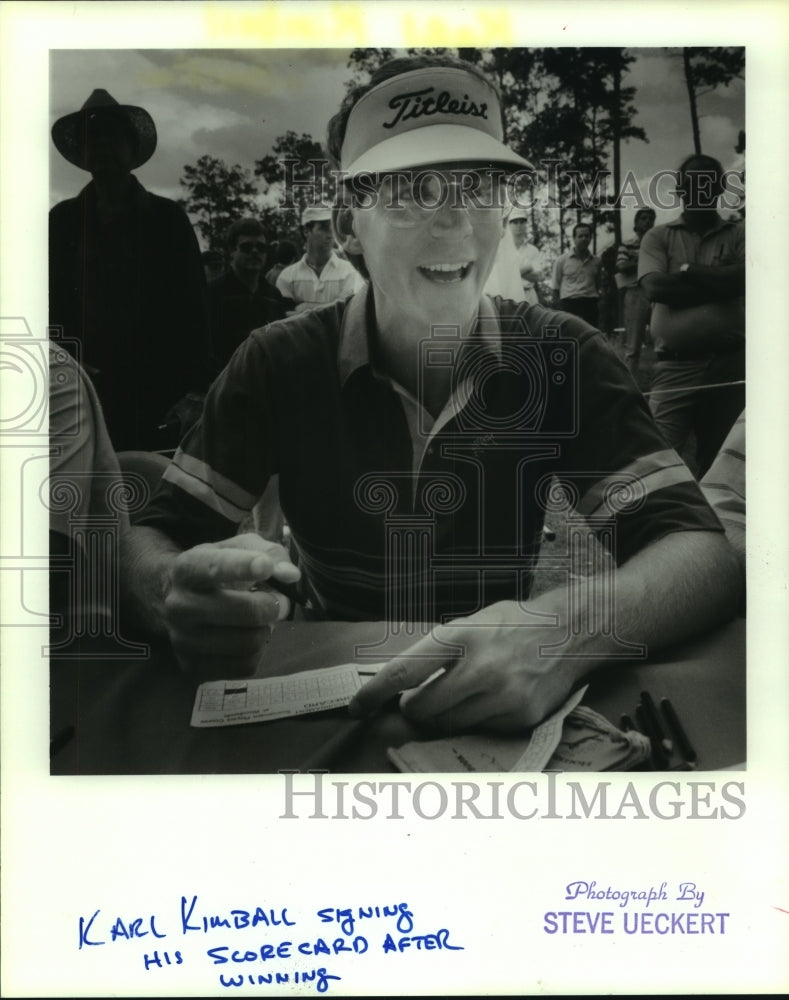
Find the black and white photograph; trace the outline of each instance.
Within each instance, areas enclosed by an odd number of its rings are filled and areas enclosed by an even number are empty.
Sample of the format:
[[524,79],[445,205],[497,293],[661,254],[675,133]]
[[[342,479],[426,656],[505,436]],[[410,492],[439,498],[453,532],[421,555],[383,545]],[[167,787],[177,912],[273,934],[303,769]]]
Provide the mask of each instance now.
[[49,324],[55,352],[49,434],[61,453],[52,459],[53,585],[62,629],[51,648],[53,773],[273,772],[322,766],[332,772],[511,770],[526,753],[534,730],[584,684],[591,688],[555,733],[560,770],[709,769],[745,763],[745,48],[567,48],[50,51],[52,135]]
[[[4,904],[13,906],[4,995],[432,995],[590,992],[782,992],[789,975],[780,947],[787,925],[785,693],[785,524],[776,504],[786,484],[786,348],[774,322],[782,314],[785,204],[775,185],[785,146],[787,65],[768,29],[787,26],[776,4],[746,29],[742,4],[725,32],[685,13],[687,32],[653,33],[648,12],[615,31],[590,14],[624,5],[472,5],[454,25],[444,4],[365,4],[177,4],[109,4],[97,15],[81,4],[8,5],[5,74],[21,99],[23,65],[37,81],[28,124],[4,84],[3,279],[3,684],[5,801],[31,805],[28,820],[4,825]],[[29,870],[45,868],[56,904],[36,929],[42,899]],[[34,964],[44,941],[66,972]],[[736,963],[744,948],[755,956],[749,975]]]

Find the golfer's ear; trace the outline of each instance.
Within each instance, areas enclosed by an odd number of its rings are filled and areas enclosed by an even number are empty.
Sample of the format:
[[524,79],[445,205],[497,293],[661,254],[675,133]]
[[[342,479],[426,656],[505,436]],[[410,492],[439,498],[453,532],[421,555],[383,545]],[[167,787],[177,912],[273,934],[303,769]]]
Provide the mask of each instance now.
[[335,236],[342,249],[348,254],[363,255],[362,246],[356,234],[353,214],[351,207],[343,207],[336,210],[333,217]]

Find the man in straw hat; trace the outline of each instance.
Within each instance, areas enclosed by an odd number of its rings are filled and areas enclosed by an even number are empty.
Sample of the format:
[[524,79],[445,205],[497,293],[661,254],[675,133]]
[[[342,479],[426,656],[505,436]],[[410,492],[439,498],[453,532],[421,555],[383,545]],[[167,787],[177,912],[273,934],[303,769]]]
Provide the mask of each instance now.
[[95,384],[115,449],[162,449],[175,444],[160,429],[169,411],[188,391],[203,388],[208,348],[205,284],[198,243],[185,212],[174,202],[146,191],[132,172],[151,159],[158,138],[152,117],[141,107],[119,104],[106,90],[96,89],[79,110],[59,118],[52,127],[53,142],[65,159],[91,175],[91,182],[75,197],[55,205],[50,214],[50,325],[63,328],[64,337],[80,344],[79,357]]
[[[387,62],[366,87],[349,94],[329,127],[329,151],[343,169],[344,193],[333,219],[340,245],[370,283],[349,300],[271,325],[247,338],[209,393],[202,422],[181,445],[132,540],[128,585],[150,632],[167,637],[182,667],[200,678],[254,673],[270,624],[288,616],[290,602],[281,588],[296,581],[321,617],[438,623],[364,686],[351,707],[356,714],[372,710],[398,692],[414,688],[402,710],[437,729],[523,731],[556,707],[586,672],[623,651],[673,642],[733,615],[738,597],[733,553],[691,474],[661,440],[641,394],[599,333],[577,317],[482,294],[507,221],[503,187],[510,172],[528,169],[526,162],[503,144],[499,98],[486,77],[463,61],[424,57]],[[546,508],[555,503],[554,476],[612,546],[618,567],[599,603],[602,618],[582,597],[595,589],[579,580],[533,599],[529,593]],[[298,569],[283,548],[236,531],[274,473],[279,473],[282,504],[299,557]]]

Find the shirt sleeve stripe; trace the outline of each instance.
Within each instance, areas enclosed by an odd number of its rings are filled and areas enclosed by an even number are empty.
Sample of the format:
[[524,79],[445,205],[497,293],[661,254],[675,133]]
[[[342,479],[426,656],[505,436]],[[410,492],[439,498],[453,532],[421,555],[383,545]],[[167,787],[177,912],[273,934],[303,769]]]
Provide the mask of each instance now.
[[236,523],[240,523],[253,507],[257,499],[212,470],[201,461],[179,452],[165,471],[162,478],[183,490],[195,499],[201,502],[224,517]]
[[249,510],[255,505],[259,497],[245,490],[236,483],[214,470],[205,462],[185,452],[179,450],[174,457],[173,462],[185,472],[204,482],[211,488],[223,499],[239,508]]
[[720,483],[716,482],[707,483],[705,481],[702,485],[703,492],[710,497],[729,498],[733,498],[744,505],[745,501],[745,493],[732,484],[724,482]]
[[603,508],[610,510],[607,499],[612,493],[623,488],[635,496],[642,490],[645,496],[671,486],[684,483],[696,483],[692,474],[673,449],[669,449],[644,456],[619,471],[596,482],[581,498],[576,507],[578,513],[587,517],[595,515]]
[[720,520],[725,529],[731,528],[739,531],[745,529],[746,525],[746,519],[744,514],[735,514],[735,512],[727,512],[719,511],[718,514]]

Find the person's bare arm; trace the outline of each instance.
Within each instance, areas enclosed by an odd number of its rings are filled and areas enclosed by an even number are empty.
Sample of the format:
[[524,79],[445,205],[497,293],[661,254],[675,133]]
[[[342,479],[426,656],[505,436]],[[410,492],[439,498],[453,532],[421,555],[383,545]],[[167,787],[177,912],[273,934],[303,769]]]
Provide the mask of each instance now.
[[734,264],[715,267],[693,264],[683,273],[670,273],[652,272],[642,276],[639,283],[647,298],[654,302],[660,302],[673,307],[687,307],[736,298],[744,294],[745,286],[745,270],[743,261]]
[[152,637],[168,638],[182,669],[199,678],[248,676],[254,672],[272,623],[287,617],[290,609],[289,599],[277,589],[277,583],[293,583],[300,577],[300,571],[291,563],[286,549],[255,534],[240,535],[215,543],[207,543],[182,551],[170,538],[154,528],[139,526],[131,528],[124,540],[122,556],[124,602],[143,632]]
[[520,269],[521,277],[533,283],[539,282],[541,275],[539,271],[530,263],[525,263]]
[[[742,580],[735,555],[722,533],[685,531],[670,534],[648,546],[616,571],[614,581],[608,581],[612,622],[596,620],[602,603],[583,596],[596,592],[593,581],[577,581],[572,602],[567,589],[560,588],[540,596],[523,607],[513,601],[498,602],[469,617],[441,626],[392,661],[357,694],[351,705],[352,714],[365,715],[399,691],[410,691],[402,701],[403,711],[415,721],[455,732],[476,728],[516,733],[535,725],[557,707],[584,676],[622,650],[615,640],[644,645],[650,653],[722,623],[735,615]],[[464,656],[436,659],[437,641],[463,646]],[[446,670],[437,677],[428,681],[442,665]]]

